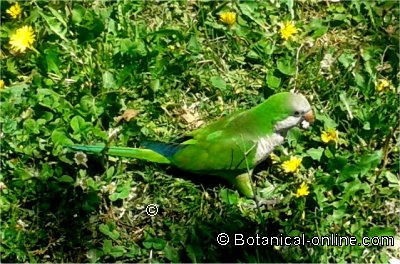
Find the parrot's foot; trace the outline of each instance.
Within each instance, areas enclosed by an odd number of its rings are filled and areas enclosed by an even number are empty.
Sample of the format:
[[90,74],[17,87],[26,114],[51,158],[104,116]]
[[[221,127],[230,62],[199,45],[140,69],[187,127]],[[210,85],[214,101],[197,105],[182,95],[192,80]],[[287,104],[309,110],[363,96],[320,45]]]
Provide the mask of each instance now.
[[241,193],[249,198],[253,198],[254,196],[253,189],[251,183],[251,176],[252,172],[246,172],[244,173],[239,175],[235,177],[234,183],[235,185],[238,189],[240,193]]

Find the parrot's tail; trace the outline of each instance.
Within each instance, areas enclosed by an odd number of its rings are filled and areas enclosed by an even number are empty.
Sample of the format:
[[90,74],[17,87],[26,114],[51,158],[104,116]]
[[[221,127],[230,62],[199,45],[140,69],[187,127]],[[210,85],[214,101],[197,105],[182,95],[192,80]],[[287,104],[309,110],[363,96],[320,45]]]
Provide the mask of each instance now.
[[[166,164],[170,164],[170,160],[164,156],[150,149],[133,148],[125,147],[109,147],[105,152],[107,155],[124,157],[141,159],[153,162]],[[74,150],[86,152],[96,153],[100,153],[104,150],[105,146],[103,145],[96,145],[92,146],[84,145],[69,145],[65,147],[67,147]]]

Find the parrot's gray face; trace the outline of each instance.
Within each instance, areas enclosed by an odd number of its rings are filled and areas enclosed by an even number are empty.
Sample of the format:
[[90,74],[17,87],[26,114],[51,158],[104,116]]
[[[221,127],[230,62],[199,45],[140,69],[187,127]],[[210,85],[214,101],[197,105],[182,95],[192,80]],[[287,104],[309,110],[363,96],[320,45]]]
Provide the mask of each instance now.
[[275,126],[275,131],[281,134],[285,134],[289,129],[302,124],[302,128],[308,128],[309,124],[314,122],[314,115],[310,105],[306,98],[300,94],[296,94],[292,93],[289,99],[289,116],[281,121],[277,122]]

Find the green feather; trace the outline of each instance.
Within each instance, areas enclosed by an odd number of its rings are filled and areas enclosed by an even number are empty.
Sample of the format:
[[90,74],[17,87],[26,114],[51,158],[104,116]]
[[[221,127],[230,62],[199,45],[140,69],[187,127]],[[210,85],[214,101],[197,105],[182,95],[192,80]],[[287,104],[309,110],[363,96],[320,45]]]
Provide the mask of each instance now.
[[[160,154],[152,150],[148,149],[133,148],[123,147],[111,147],[106,150],[106,153],[112,156],[117,156],[131,158],[135,158],[163,164],[170,164],[170,162],[167,158]],[[105,145],[97,145],[93,146],[81,145],[70,145],[65,147],[67,147],[74,150],[88,152],[97,153],[101,153],[104,149]]]

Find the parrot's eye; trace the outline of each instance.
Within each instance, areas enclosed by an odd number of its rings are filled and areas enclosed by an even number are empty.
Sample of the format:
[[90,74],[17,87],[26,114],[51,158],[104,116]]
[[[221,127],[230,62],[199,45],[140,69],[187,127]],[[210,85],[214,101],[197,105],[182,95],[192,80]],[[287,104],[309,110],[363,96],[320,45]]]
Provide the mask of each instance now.
[[300,112],[299,111],[295,111],[294,114],[295,116],[299,116],[300,114]]

